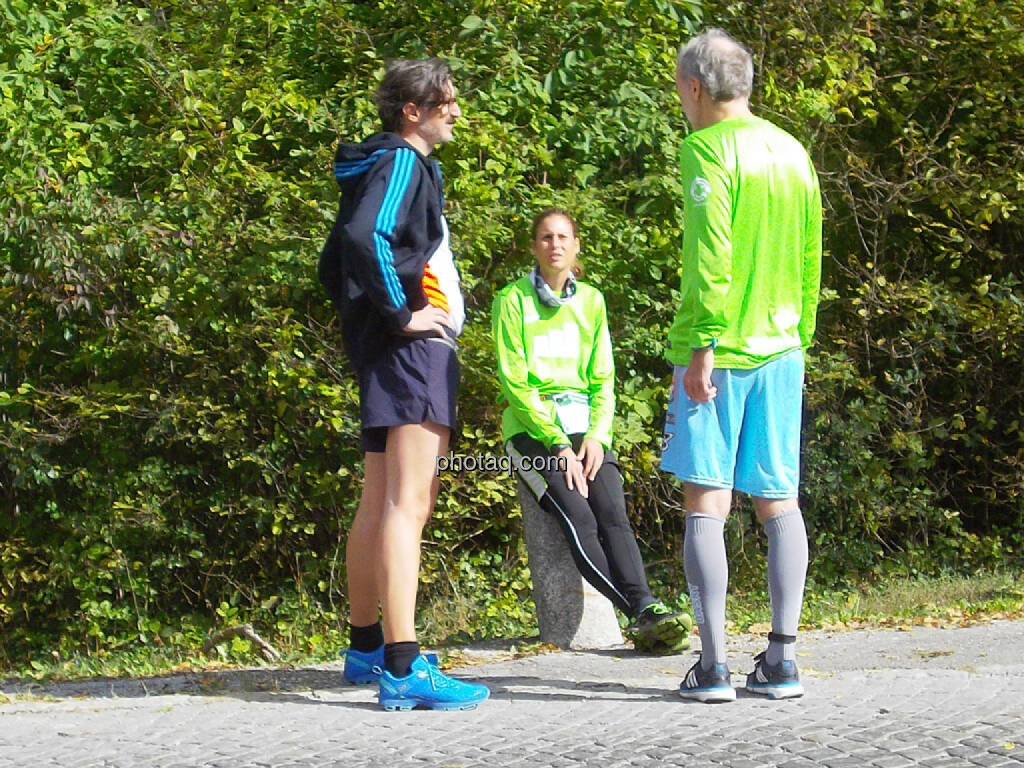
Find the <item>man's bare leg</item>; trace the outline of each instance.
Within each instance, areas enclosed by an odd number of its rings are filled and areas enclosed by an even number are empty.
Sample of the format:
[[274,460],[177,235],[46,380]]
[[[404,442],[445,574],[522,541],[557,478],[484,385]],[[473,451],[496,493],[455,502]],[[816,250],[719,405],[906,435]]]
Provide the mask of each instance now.
[[364,458],[364,478],[360,502],[350,530],[346,546],[346,565],[350,611],[350,623],[354,626],[363,627],[375,624],[379,619],[379,607],[381,600],[380,578],[381,532],[385,495],[385,454],[381,452],[367,452]]
[[416,640],[415,613],[422,530],[431,513],[437,493],[436,458],[447,450],[450,429],[431,422],[415,425],[405,425],[389,428],[385,458],[385,496],[381,534],[381,588],[385,643],[412,642]]

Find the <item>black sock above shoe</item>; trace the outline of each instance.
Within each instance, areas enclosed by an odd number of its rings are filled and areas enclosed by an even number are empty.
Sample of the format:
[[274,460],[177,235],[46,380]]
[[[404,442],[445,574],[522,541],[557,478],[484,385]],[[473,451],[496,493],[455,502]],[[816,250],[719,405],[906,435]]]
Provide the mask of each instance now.
[[389,643],[384,645],[385,665],[388,671],[395,677],[404,677],[410,673],[411,663],[420,655],[420,647],[418,642],[414,641],[406,642]]
[[378,648],[384,643],[384,639],[381,622],[378,621],[373,624],[361,627],[349,624],[350,636],[350,647],[354,650],[365,653],[372,652]]

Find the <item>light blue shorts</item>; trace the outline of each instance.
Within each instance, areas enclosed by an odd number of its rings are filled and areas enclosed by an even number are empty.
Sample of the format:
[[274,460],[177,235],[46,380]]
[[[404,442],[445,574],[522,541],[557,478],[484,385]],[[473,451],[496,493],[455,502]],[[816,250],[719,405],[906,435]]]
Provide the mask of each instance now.
[[804,364],[802,349],[794,349],[756,368],[750,369],[713,369],[712,382],[717,389],[717,396],[708,403],[696,403],[688,398],[681,383],[686,367],[675,367],[663,438],[661,467],[685,482],[713,488],[736,489],[755,496],[770,499],[794,498],[798,495],[800,437]]

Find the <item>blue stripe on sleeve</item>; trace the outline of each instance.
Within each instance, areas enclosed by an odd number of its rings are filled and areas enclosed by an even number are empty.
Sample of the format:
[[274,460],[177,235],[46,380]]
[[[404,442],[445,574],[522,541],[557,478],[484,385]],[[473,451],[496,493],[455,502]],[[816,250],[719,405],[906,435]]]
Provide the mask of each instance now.
[[378,266],[384,279],[389,297],[397,309],[406,303],[406,296],[395,270],[393,252],[388,238],[393,234],[397,219],[397,214],[410,182],[415,160],[414,151],[400,147],[396,152],[392,172],[375,224],[374,240]]
[[369,170],[376,162],[379,157],[388,150],[381,149],[374,152],[365,158],[359,161],[335,162],[334,166],[335,178],[342,179],[361,174]]

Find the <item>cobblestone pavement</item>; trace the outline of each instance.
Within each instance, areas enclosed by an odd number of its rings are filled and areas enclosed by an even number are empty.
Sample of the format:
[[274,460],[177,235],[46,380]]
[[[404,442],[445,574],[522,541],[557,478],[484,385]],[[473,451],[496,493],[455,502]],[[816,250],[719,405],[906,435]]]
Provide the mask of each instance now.
[[[807,694],[803,699],[774,702],[740,693],[736,703],[706,705],[679,699],[675,689],[696,654],[644,658],[627,649],[592,652],[554,652],[518,659],[493,651],[469,651],[456,675],[489,683],[493,697],[474,711],[388,713],[377,708],[374,689],[343,684],[339,664],[297,669],[269,668],[129,681],[96,681],[39,688],[8,681],[0,686],[0,766],[132,766],[266,766],[436,766],[440,768],[487,766],[807,766],[900,768],[904,766],[1024,766],[1024,621],[1000,621],[965,628],[801,634],[799,661]],[[730,664],[738,688],[764,639],[741,635],[730,640]]]

